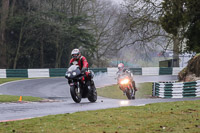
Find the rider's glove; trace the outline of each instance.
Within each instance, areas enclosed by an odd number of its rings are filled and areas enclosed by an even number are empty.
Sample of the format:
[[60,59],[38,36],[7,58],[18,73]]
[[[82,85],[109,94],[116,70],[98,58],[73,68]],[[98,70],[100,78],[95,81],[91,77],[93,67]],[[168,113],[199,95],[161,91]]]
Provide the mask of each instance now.
[[88,68],[82,68],[81,73],[84,74],[87,69]]

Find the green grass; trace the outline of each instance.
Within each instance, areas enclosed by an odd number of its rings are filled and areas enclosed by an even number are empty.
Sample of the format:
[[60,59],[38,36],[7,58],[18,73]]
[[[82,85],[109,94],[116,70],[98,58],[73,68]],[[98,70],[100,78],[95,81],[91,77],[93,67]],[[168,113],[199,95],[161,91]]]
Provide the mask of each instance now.
[[[127,98],[119,88],[118,85],[113,85],[111,86],[104,87],[102,88],[98,88],[97,91],[98,95],[101,96],[109,98],[120,99],[127,99]],[[135,87],[139,88],[137,92],[136,93],[136,99],[139,98],[150,98],[152,94],[152,83],[141,83],[139,84]]]
[[0,84],[12,81],[21,80],[26,79],[28,78],[0,78]]
[[134,107],[136,106],[127,107],[123,107],[117,108],[92,111],[79,112],[70,114],[54,115],[43,117],[26,120],[17,121],[0,123],[0,132],[6,133],[13,132],[24,133],[29,132],[62,133],[147,133],[145,132],[152,133],[163,132],[170,133],[168,132],[179,133],[184,133],[182,132],[191,133],[198,133],[200,130],[200,100],[196,101],[186,101],[166,103],[161,103],[151,104],[144,106]]
[[[4,122],[0,123],[0,132],[6,133],[15,132],[23,133],[30,132],[43,132],[47,133],[52,132],[67,133],[65,132],[82,133],[122,133],[120,132],[127,133],[133,132],[136,133],[150,133],[163,132],[170,133],[168,132],[180,133],[184,132],[191,133],[198,133],[200,130],[200,100],[195,101],[186,101],[165,103],[161,103],[151,104],[144,106],[137,107],[133,106],[129,107],[124,107],[92,111],[79,112],[70,114],[54,115],[25,120],[8,122]],[[128,99],[122,95],[122,91],[118,87],[117,85],[97,89],[99,95],[107,97],[117,98],[124,99]],[[137,93],[136,98],[140,98],[151,97],[151,89],[152,83],[138,84],[139,91]],[[0,95],[0,99],[4,99],[2,98],[6,95]],[[25,100],[25,97],[22,98]],[[16,100],[18,100],[18,96]]]
[[[21,96],[7,95],[0,95],[0,102],[18,102],[20,97]],[[34,102],[38,101],[42,101],[43,99],[38,97],[24,96],[22,96],[22,101],[26,102],[24,101],[30,101]]]
[[[20,97],[21,96],[7,95],[0,95],[0,102],[18,102]],[[30,101],[34,102],[44,100],[42,98],[36,97],[27,96],[23,96],[22,99],[22,101],[26,102],[24,101]],[[26,79],[28,78],[0,78],[0,84],[12,81],[21,80]]]

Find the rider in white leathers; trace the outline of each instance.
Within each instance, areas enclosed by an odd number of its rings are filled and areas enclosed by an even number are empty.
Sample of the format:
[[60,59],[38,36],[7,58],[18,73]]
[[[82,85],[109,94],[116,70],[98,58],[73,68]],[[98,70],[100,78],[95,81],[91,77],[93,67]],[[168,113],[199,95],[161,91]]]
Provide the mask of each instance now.
[[135,81],[133,79],[133,75],[129,69],[125,68],[123,63],[121,63],[119,64],[118,65],[117,80],[118,79],[120,75],[120,73],[123,73],[129,76],[129,77],[132,82],[133,87],[135,91],[137,91],[136,84],[135,86]]

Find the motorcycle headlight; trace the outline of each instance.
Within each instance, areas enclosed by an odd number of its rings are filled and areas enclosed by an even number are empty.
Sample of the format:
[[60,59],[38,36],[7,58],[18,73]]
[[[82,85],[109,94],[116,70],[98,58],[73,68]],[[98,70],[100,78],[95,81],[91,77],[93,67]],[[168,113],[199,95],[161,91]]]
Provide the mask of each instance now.
[[72,75],[75,76],[76,74],[76,72],[73,72]]
[[125,79],[121,81],[120,84],[125,84],[129,83],[129,79]]
[[69,73],[66,75],[69,77],[72,75]]

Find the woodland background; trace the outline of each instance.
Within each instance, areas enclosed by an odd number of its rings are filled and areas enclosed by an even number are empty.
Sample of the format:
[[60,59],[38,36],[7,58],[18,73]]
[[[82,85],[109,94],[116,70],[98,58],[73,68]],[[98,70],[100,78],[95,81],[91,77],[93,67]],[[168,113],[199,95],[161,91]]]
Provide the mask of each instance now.
[[71,50],[75,48],[79,48],[87,59],[91,67],[104,67],[113,66],[112,62],[119,61],[131,62],[137,65],[139,61],[148,62],[152,62],[152,58],[163,56],[167,50],[173,50],[173,59],[179,59],[179,54],[186,52],[200,52],[200,0],[163,0],[159,1],[155,0],[125,0],[120,4],[113,0],[0,0],[0,68],[9,68],[13,69],[20,68],[63,68],[68,67],[68,63],[71,57]]

